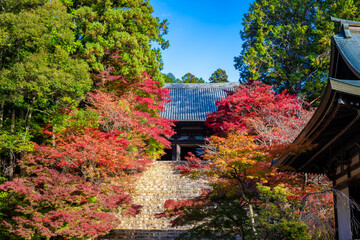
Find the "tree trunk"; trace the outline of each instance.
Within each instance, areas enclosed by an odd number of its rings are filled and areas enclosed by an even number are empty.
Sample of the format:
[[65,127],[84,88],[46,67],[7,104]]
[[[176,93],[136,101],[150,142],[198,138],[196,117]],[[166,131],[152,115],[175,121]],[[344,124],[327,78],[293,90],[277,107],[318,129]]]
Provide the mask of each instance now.
[[251,226],[254,233],[256,235],[255,221],[253,208],[252,204],[249,204],[249,210],[250,214]]
[[10,180],[12,180],[14,176],[14,172],[16,167],[16,158],[15,151],[12,149],[10,149],[10,152],[9,161],[6,167],[6,173],[5,171],[6,175],[5,176]]
[[12,108],[11,124],[10,132],[13,133],[15,128],[15,107]]
[[56,138],[54,133],[52,133],[52,142],[54,148],[56,145]]
[[308,175],[306,172],[304,175],[304,180],[302,188],[304,190],[307,184],[308,180]]
[[26,136],[30,129],[30,124],[32,116],[33,111],[34,110],[30,107],[27,112],[26,118],[25,121],[25,131],[24,138],[25,140]]
[[245,233],[242,225],[240,225],[240,236],[242,240],[245,240]]
[[1,104],[0,111],[0,130],[1,128],[3,123],[4,117],[4,108],[5,102],[4,100]]
[[[14,172],[16,165],[16,158],[15,153],[13,149],[9,149],[9,156],[3,159],[2,160],[2,173],[4,177],[8,178],[8,180],[12,180],[13,178]],[[11,119],[10,132],[13,133],[14,133],[15,129],[15,107],[12,108]]]
[[[251,225],[252,230],[256,236],[255,220],[255,216],[252,204],[250,202],[250,198],[249,200],[243,192],[242,194],[244,199],[248,204],[249,208],[249,212]],[[244,190],[244,185],[243,188]]]

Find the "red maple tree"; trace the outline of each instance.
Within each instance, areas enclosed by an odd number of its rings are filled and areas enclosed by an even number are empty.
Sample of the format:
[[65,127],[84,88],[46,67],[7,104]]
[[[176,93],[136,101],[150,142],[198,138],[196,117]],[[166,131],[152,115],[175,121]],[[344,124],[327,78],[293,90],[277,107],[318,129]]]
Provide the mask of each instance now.
[[216,102],[218,109],[214,113],[209,113],[206,121],[206,125],[211,128],[220,135],[225,135],[230,132],[236,131],[245,132],[253,136],[261,142],[258,144],[270,145],[276,143],[287,143],[292,142],[311,117],[313,112],[307,102],[298,99],[295,95],[287,95],[286,91],[276,94],[271,88],[271,86],[255,81],[250,81],[240,85],[234,92],[228,92],[228,96]]
[[[248,82],[229,93],[227,97],[217,102],[218,110],[209,114],[206,124],[217,132],[217,136],[210,137],[205,148],[204,160],[197,159],[193,154],[185,166],[178,167],[183,174],[195,177],[202,176],[208,180],[210,188],[203,191],[202,195],[194,199],[178,201],[168,200],[165,204],[166,210],[157,217],[172,217],[173,226],[181,226],[194,224],[192,229],[182,236],[186,239],[211,237],[216,233],[218,238],[230,239],[238,235],[243,239],[251,237],[261,239],[309,239],[313,236],[323,237],[328,233],[328,228],[323,226],[331,226],[331,211],[325,212],[320,217],[324,223],[330,222],[330,225],[322,225],[318,222],[315,229],[312,221],[302,222],[299,218],[299,206],[304,195],[325,189],[328,185],[316,184],[316,178],[323,183],[329,182],[321,176],[313,176],[304,181],[304,175],[278,171],[271,167],[272,160],[278,157],[285,151],[299,152],[311,147],[306,144],[302,146],[295,146],[290,144],[311,117],[312,111],[306,103],[284,92],[276,95],[270,86],[257,82]],[[328,193],[318,198],[330,208],[332,203]]]
[[[7,238],[15,238],[19,236],[25,238],[53,238],[57,237],[70,238],[93,238],[105,234],[120,224],[119,220],[115,213],[128,214],[134,214],[139,213],[141,206],[131,204],[131,197],[129,193],[129,183],[134,181],[136,174],[144,170],[157,157],[162,153],[164,147],[171,146],[167,139],[173,134],[171,121],[160,117],[160,112],[168,99],[167,90],[161,88],[160,83],[152,80],[144,73],[142,77],[135,81],[125,89],[111,89],[106,83],[99,85],[97,90],[88,94],[87,105],[85,109],[63,110],[65,121],[59,126],[49,125],[42,130],[49,140],[40,145],[35,145],[35,150],[19,160],[19,164],[22,169],[22,175],[0,185],[2,199],[13,199],[0,206],[4,210],[0,216],[4,223],[0,227]],[[116,78],[109,79],[114,85]]]

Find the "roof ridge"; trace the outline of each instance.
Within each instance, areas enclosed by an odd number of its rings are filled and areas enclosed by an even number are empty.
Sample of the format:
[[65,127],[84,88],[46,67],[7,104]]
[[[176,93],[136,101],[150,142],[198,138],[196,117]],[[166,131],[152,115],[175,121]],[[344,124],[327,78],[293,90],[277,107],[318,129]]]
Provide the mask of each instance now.
[[351,25],[360,26],[360,21],[355,21],[343,19],[338,18],[334,17],[331,17],[331,21],[336,22],[340,22],[338,23],[342,24],[346,23]]
[[342,31],[345,37],[346,38],[350,38],[352,37],[351,32],[351,30],[354,30],[359,31],[360,29],[360,22],[343,19],[332,17],[331,16],[331,21],[340,23],[339,24],[339,32],[341,32]]

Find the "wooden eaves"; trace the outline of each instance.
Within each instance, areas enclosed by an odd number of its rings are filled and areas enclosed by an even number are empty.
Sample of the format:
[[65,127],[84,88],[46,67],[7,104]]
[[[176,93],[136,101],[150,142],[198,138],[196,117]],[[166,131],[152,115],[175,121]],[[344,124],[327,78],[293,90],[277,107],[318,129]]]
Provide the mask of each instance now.
[[356,80],[342,80],[330,78],[322,100],[318,108],[309,122],[293,143],[301,145],[308,140],[314,147],[309,151],[295,155],[284,154],[274,165],[277,166],[288,166],[300,172],[319,173],[326,173],[330,178],[335,177],[335,173],[330,170],[335,170],[337,163],[337,159],[343,157],[339,151],[349,150],[352,146],[343,146],[344,143],[351,139],[355,138],[359,129],[360,121],[360,82]]

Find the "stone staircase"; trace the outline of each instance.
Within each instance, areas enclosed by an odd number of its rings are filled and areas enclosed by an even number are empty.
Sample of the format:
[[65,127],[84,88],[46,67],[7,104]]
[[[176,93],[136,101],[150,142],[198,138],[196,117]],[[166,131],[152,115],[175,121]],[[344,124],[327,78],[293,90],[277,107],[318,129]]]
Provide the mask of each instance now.
[[181,162],[163,161],[156,161],[151,167],[142,174],[134,184],[134,203],[139,204],[143,206],[141,213],[135,216],[121,216],[121,223],[118,229],[114,230],[108,235],[102,238],[107,240],[128,239],[173,239],[180,233],[187,229],[186,227],[178,228],[171,228],[169,219],[161,218],[159,219],[155,218],[155,214],[164,211],[164,207],[163,206],[166,200],[170,199],[179,200],[192,198],[201,194],[201,188],[206,188],[206,182],[203,180],[192,180],[186,177],[181,177],[178,171],[174,170],[174,165],[182,164]]

